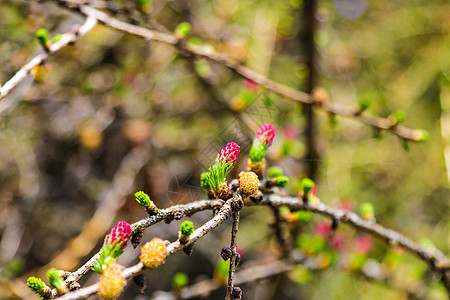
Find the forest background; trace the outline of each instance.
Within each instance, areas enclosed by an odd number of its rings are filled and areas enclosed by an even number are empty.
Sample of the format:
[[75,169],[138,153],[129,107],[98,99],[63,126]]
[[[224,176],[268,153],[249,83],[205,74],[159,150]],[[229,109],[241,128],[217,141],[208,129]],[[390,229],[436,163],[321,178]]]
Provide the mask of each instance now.
[[[32,297],[26,286],[26,277],[42,275],[50,267],[74,270],[97,252],[109,230],[121,219],[131,223],[145,217],[146,213],[134,203],[134,192],[144,189],[159,208],[207,198],[198,180],[215,159],[216,153],[230,141],[241,145],[241,155],[232,177],[246,169],[246,157],[256,130],[264,123],[271,123],[277,128],[274,143],[267,154],[267,166],[279,165],[290,179],[286,194],[297,196],[301,179],[307,176],[316,182],[318,198],[328,205],[360,212],[361,203],[373,204],[377,223],[400,232],[429,249],[435,247],[448,255],[449,245],[450,116],[450,6],[447,1],[392,1],[338,0],[332,1],[266,0],[154,1],[149,10],[138,9],[132,1],[89,1],[106,13],[129,23],[170,33],[182,22],[191,23],[192,31],[185,39],[186,43],[210,53],[221,52],[267,78],[357,112],[362,105],[371,103],[364,113],[392,120],[398,118],[406,128],[427,130],[430,138],[425,142],[412,142],[397,135],[320,108],[310,108],[243,78],[223,65],[187,55],[172,45],[162,42],[150,41],[98,24],[70,45],[52,54],[36,75],[27,77],[0,102],[0,296],[9,299]],[[316,214],[299,226],[294,245],[305,252],[326,259],[324,264],[312,268],[300,264],[263,285],[249,283],[242,286],[245,299],[406,299],[413,297],[428,299],[448,299],[444,286],[421,259],[343,225],[334,233],[343,245],[312,250],[307,247],[324,238],[322,229],[332,222]],[[84,1],[0,1],[0,83],[4,84],[33,57],[45,51],[36,40],[35,31],[44,27],[53,39],[58,33],[73,32],[85,22],[85,16],[56,2],[76,3]],[[222,247],[228,245],[231,222],[227,222],[195,244],[193,255],[188,258],[180,254],[170,258],[163,268],[147,273],[148,287],[144,298],[130,282],[120,299],[146,299],[157,290],[170,291],[175,272],[185,272],[192,283],[214,277]],[[242,254],[242,268],[271,262],[280,257],[280,248],[271,228],[272,210],[262,207],[252,207],[242,211],[238,241]],[[146,230],[143,241],[155,236],[174,241],[181,220],[169,224],[162,222]],[[125,266],[136,262],[139,251],[130,247],[120,259]],[[191,217],[197,228],[211,217],[210,211]],[[80,283],[89,284],[98,281],[98,275],[89,273]],[[208,299],[223,299],[223,288],[211,294]],[[313,2],[314,20],[306,9]],[[382,273],[382,278],[367,278]]]

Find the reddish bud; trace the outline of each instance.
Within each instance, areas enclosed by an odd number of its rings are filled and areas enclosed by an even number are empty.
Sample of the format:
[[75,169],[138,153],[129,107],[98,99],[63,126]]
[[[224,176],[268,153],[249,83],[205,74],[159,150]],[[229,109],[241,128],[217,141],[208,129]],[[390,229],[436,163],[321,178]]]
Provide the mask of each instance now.
[[237,160],[237,156],[239,155],[240,148],[236,143],[232,142],[233,143],[228,143],[227,146],[220,151],[216,160],[216,163],[227,162],[225,163],[230,163],[233,165],[235,164]]
[[266,123],[261,126],[256,133],[256,135],[257,139],[261,142],[267,147],[271,146],[272,143],[275,136],[275,129],[273,125],[269,123]]
[[117,224],[106,237],[105,240],[105,245],[112,245],[110,246],[119,245],[123,250],[127,245],[127,243],[131,236],[132,232],[131,225],[124,221],[122,221]]

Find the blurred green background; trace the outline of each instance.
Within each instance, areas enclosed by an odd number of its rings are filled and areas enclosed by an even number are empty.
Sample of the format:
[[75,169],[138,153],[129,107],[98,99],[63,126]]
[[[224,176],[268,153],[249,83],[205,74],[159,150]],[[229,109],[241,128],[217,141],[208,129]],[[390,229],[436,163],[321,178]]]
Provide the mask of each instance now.
[[[233,175],[246,168],[246,156],[255,131],[263,123],[272,122],[277,130],[274,144],[268,154],[268,165],[280,165],[291,180],[286,193],[295,195],[311,161],[305,159],[306,147],[304,143],[305,113],[298,103],[271,93],[242,79],[223,66],[184,58],[171,46],[123,34],[100,24],[76,43],[51,56],[47,63],[49,72],[42,82],[34,83],[31,77],[0,103],[0,298],[15,299],[32,297],[25,286],[26,276],[37,276],[50,267],[79,266],[99,249],[104,235],[119,219],[133,223],[146,215],[133,201],[134,191],[145,190],[160,208],[206,198],[199,186],[199,176],[213,161],[218,150],[231,141],[239,142],[242,151]],[[319,85],[327,91],[332,102],[357,109],[359,101],[370,99],[368,113],[384,117],[399,109],[406,112],[405,127],[427,129],[431,134],[427,143],[411,144],[405,152],[402,140],[386,131],[377,139],[369,126],[338,117],[332,123],[327,113],[316,111],[315,135],[320,155],[316,181],[320,200],[335,207],[349,207],[357,213],[362,202],[373,203],[377,223],[396,230],[429,247],[436,247],[448,255],[449,245],[450,109],[450,4],[446,1],[411,1],[319,0],[316,14],[318,26],[314,36],[318,55]],[[189,43],[212,47],[270,78],[297,89],[305,88],[309,73],[299,38],[304,3],[300,0],[259,1],[255,0],[172,1],[154,0],[149,16],[134,9],[132,1],[104,1],[119,8],[128,7],[128,13],[117,13],[117,18],[146,27],[172,31],[185,20],[193,25]],[[308,255],[327,257],[319,271],[308,271],[300,266],[289,273],[269,282],[243,285],[244,299],[410,299],[404,289],[416,292],[426,299],[447,299],[446,291],[418,258],[395,250],[376,240],[369,241],[344,224],[334,233],[321,233],[319,229],[324,219],[314,215],[310,220],[301,222],[296,245]],[[4,0],[0,4],[0,83],[5,83],[23,65],[42,50],[34,37],[37,29],[46,28],[52,36],[69,31],[83,22],[83,17],[49,2]],[[149,273],[146,296],[140,296],[131,282],[120,299],[148,299],[154,290],[170,290],[173,274],[186,271],[191,283],[212,277],[222,247],[229,244],[229,222],[195,245],[193,257],[188,258],[180,254],[170,258],[162,269]],[[243,266],[273,261],[280,253],[267,220],[274,218],[268,208],[250,208],[244,212],[238,237],[243,253]],[[144,238],[176,239],[178,221],[168,225],[163,223],[147,229]],[[370,281],[360,275],[369,262],[388,276],[388,283]],[[136,261],[138,250],[128,249],[121,260],[129,266]],[[209,211],[191,218],[198,227],[210,217]],[[331,246],[330,235],[342,239],[342,247]],[[318,249],[308,249],[317,239],[328,241]],[[360,238],[370,246],[368,251],[357,248]],[[91,273],[82,283],[93,283],[99,278]],[[206,299],[223,299],[222,289]]]

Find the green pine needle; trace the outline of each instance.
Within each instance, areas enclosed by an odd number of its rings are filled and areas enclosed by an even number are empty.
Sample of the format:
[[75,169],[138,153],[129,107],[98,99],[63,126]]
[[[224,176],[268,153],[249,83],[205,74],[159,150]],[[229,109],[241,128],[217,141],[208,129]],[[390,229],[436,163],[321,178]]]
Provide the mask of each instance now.
[[256,163],[263,162],[261,161],[265,158],[266,150],[267,152],[267,147],[262,143],[258,141],[255,140],[253,143],[249,153],[249,157],[252,163]]
[[301,188],[305,194],[308,194],[314,187],[315,183],[311,179],[307,178],[303,178],[301,182]]
[[42,28],[36,31],[36,37],[41,46],[45,48],[48,48],[49,36],[48,31]]
[[135,199],[138,203],[140,206],[147,207],[151,206],[152,202],[150,198],[145,192],[141,191],[135,193]]
[[39,278],[33,277],[29,277],[27,280],[27,286],[35,293],[39,293],[44,287],[44,285],[41,279]]
[[209,168],[208,176],[208,180],[210,187],[214,190],[218,190],[220,184],[222,184],[226,178],[226,177],[233,168],[234,166],[231,162],[225,163],[227,162],[221,162],[217,163],[217,161],[213,166]]
[[277,166],[273,166],[273,167],[268,168],[267,173],[267,177],[270,178],[276,178],[280,176],[283,176],[283,172],[282,168]]
[[276,185],[277,186],[281,188],[286,187],[289,183],[290,181],[288,177],[284,176],[278,176],[276,179],[275,183]]
[[51,268],[53,269],[48,270],[47,275],[46,273],[48,279],[51,286],[57,289],[62,289],[64,285],[64,283],[63,279],[59,276],[58,272],[55,268]]
[[188,277],[185,273],[181,272],[179,272],[175,274],[172,281],[172,285],[174,289],[179,290],[187,286],[189,282],[189,278]]
[[203,172],[200,177],[200,183],[201,187],[208,191],[209,189],[210,191],[211,187],[209,180],[209,173],[207,172]]
[[188,238],[194,231],[194,227],[193,223],[189,221],[184,221],[180,226],[180,231],[182,236],[186,238]]

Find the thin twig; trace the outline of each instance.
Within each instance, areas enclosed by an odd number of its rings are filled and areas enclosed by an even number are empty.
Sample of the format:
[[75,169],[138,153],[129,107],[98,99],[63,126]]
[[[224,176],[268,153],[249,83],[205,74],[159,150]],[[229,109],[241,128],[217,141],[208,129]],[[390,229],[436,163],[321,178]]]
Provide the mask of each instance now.
[[[167,248],[168,255],[172,255],[183,249],[185,247],[192,244],[204,236],[210,231],[218,226],[228,219],[231,215],[231,199],[224,204],[217,215],[213,218],[197,229],[191,234],[189,239],[187,243],[181,244],[178,240],[168,245]],[[89,296],[94,295],[97,291],[97,284],[96,284],[80,289],[75,292],[67,294],[55,299],[67,300],[72,299],[83,299]],[[126,269],[122,272],[122,276],[127,280],[136,276],[142,273],[145,269],[141,262]],[[212,202],[211,200],[206,202]]]
[[448,264],[448,259],[443,253],[436,249],[432,250],[424,248],[398,232],[384,227],[376,223],[362,219],[356,213],[348,212],[330,207],[320,202],[317,204],[304,204],[302,200],[296,197],[282,196],[272,194],[265,197],[261,203],[262,204],[268,204],[278,206],[286,205],[293,210],[301,210],[308,211],[325,216],[331,219],[336,219],[343,223],[347,224],[361,231],[367,232],[373,236],[381,239],[393,246],[399,246],[410,252],[415,254],[428,263],[437,270],[443,270],[439,267],[442,265]]
[[[138,26],[133,25],[116,19],[95,8],[85,5],[83,5],[76,9],[84,15],[94,17],[108,26],[120,31],[133,35],[141,37],[149,41],[157,41],[173,45],[180,51],[198,58],[202,58],[222,65],[231,69],[243,77],[253,81],[259,84],[266,89],[298,102],[311,105],[326,112],[345,117],[354,119],[358,121],[382,130],[388,130],[405,140],[417,141],[421,141],[422,132],[418,130],[413,130],[394,123],[391,120],[370,115],[366,113],[360,113],[358,109],[353,109],[331,103],[320,99],[316,99],[310,94],[299,91],[274,81],[246,67],[224,54],[216,52],[208,48],[183,45],[178,38],[173,35],[159,32]],[[59,0],[58,3],[65,3],[65,0]]]
[[237,240],[237,234],[240,214],[238,210],[232,213],[233,218],[233,222],[231,234],[231,240],[230,247],[232,251],[232,254],[230,260],[229,275],[228,279],[227,290],[225,299],[227,300],[231,299],[231,295],[233,291],[234,286],[233,279],[234,281],[234,276],[236,260]]
[[92,16],[88,16],[85,22],[79,28],[74,31],[63,34],[60,40],[49,47],[49,51],[40,54],[36,56],[19,70],[15,75],[0,88],[0,101],[6,97],[17,85],[25,79],[33,68],[34,67],[41,64],[47,60],[50,55],[58,51],[64,47],[75,42],[82,36],[89,32],[97,23],[97,19]]
[[356,214],[352,212],[347,212],[332,208],[322,203],[314,204],[306,204],[300,199],[295,197],[281,196],[274,194],[265,197],[261,203],[280,206],[285,205],[294,210],[304,210],[325,216],[331,219],[336,219],[343,223],[347,224],[360,231],[366,232],[375,237],[383,240],[392,246],[398,246],[416,255],[429,264],[430,268],[441,275],[441,280],[450,296],[450,278],[449,259],[441,252],[437,249],[426,249],[400,233],[382,226],[376,223],[364,220]]
[[[301,199],[293,197],[280,196],[273,194],[264,198],[260,205],[280,206],[285,205],[294,210],[304,210],[325,216],[331,219],[338,219],[343,223],[347,224],[358,230],[366,232],[377,238],[387,241],[391,246],[399,246],[410,252],[415,254],[424,261],[428,262],[433,270],[442,274],[445,286],[447,287],[445,275],[449,270],[438,266],[448,267],[448,258],[437,249],[432,250],[423,248],[408,238],[397,232],[372,222],[364,220],[354,213],[332,208],[322,203],[314,204],[303,204]],[[173,254],[179,251],[183,248],[193,243],[205,235],[211,230],[218,226],[231,216],[230,199],[222,207],[218,214],[194,232],[186,244],[180,244],[178,240],[168,246],[168,250],[169,254]],[[96,287],[91,286],[72,293],[67,294],[57,299],[81,299],[96,293]],[[197,211],[191,207],[206,209],[211,209],[212,201],[203,200],[184,205],[185,208],[191,211]],[[126,279],[139,275],[143,272],[143,267],[140,263],[124,270],[123,274]],[[147,227],[157,220],[163,220],[154,216],[145,219],[133,224],[134,231],[139,226]],[[165,210],[164,214],[166,217],[173,211],[173,207]],[[198,202],[202,202],[205,206],[197,205]]]
[[[133,233],[141,231],[150,226],[168,218],[171,218],[173,211],[177,210],[188,216],[200,211],[211,209],[215,205],[221,202],[217,200],[201,200],[195,202],[183,205],[177,205],[167,208],[163,209],[159,209],[157,214],[153,216],[150,216],[131,225]],[[82,266],[77,270],[69,275],[65,281],[67,283],[74,281],[78,281],[81,277],[89,271],[93,265],[100,255],[100,250],[90,259]]]

